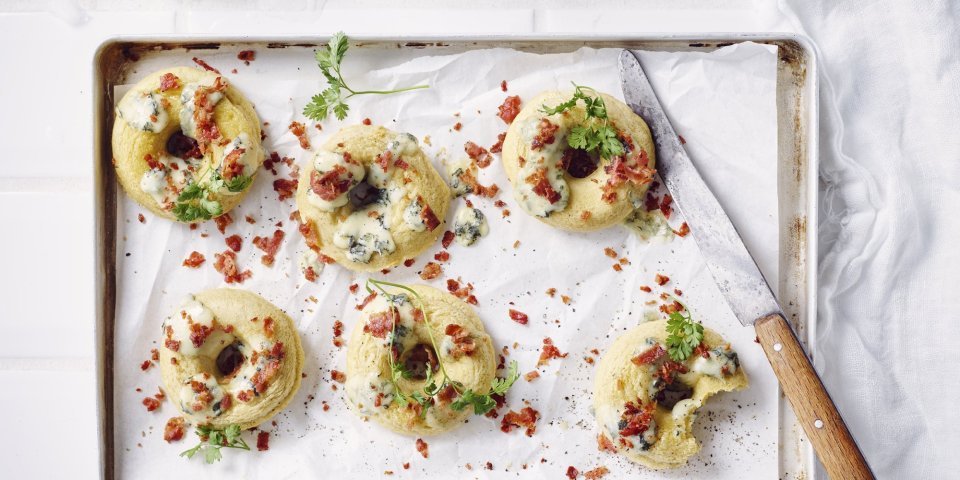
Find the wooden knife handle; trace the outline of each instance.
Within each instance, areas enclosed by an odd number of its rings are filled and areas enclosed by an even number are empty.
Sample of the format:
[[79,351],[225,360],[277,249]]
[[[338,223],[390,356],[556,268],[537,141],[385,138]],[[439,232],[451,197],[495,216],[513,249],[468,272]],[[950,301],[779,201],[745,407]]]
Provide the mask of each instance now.
[[780,314],[771,314],[756,321],[755,326],[758,339],[800,423],[831,479],[873,479],[874,476],[820,379],[787,321]]

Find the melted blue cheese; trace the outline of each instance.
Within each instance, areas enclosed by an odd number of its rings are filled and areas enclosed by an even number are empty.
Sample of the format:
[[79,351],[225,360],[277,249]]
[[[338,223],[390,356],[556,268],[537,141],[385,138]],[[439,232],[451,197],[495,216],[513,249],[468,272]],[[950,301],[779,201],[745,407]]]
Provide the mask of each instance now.
[[639,238],[646,241],[651,239],[664,240],[669,240],[673,238],[674,233],[663,214],[660,210],[646,211],[642,205],[640,207],[636,207],[624,221],[625,225],[636,233]]
[[[224,397],[224,391],[217,382],[215,378],[206,373],[199,373],[187,378],[183,383],[178,394],[178,400],[182,411],[194,421],[202,421],[212,417],[216,417],[223,413],[223,409],[219,408]],[[212,400],[207,403],[199,398],[200,394],[193,389],[193,382],[200,382],[212,396]]]
[[462,159],[450,162],[446,164],[446,170],[449,185],[455,197],[462,196],[472,192],[472,186],[463,181],[463,175],[470,171],[476,179],[479,168],[467,158]]
[[[221,157],[223,159],[225,159],[235,152],[239,150],[239,156],[237,160],[243,167],[242,176],[252,176],[258,167],[250,161],[253,157],[251,153],[253,149],[248,134],[242,131],[226,146]],[[225,187],[221,189],[221,193],[231,194],[241,192],[231,192]],[[217,168],[217,173],[222,173],[223,164],[221,159],[221,164]]]
[[[529,158],[525,158],[524,165],[520,167],[515,183],[514,196],[523,209],[533,215],[541,217],[548,217],[551,213],[564,210],[569,200],[570,192],[561,163],[562,156],[566,142],[567,129],[556,115],[549,117],[537,117],[529,119],[522,125],[521,134],[522,139],[529,147],[539,132],[538,126],[541,120],[545,118],[555,124],[560,125],[554,136],[555,141],[539,150],[528,149]],[[548,199],[534,192],[534,186],[525,180],[536,174],[539,169],[545,169],[545,176],[551,187],[561,196],[556,202],[550,203]]]
[[458,244],[465,246],[469,246],[475,243],[481,237],[487,235],[489,229],[484,215],[480,210],[470,207],[464,206],[459,209],[455,217],[454,224],[454,228],[455,238]]
[[371,372],[364,376],[352,376],[347,378],[345,385],[348,400],[362,415],[376,415],[385,410],[393,401],[394,387],[390,381],[383,379],[375,372]]
[[424,207],[419,197],[411,201],[408,206],[404,209],[403,216],[404,221],[411,230],[415,232],[422,232],[426,230],[427,225],[421,215]]
[[315,193],[312,189],[307,189],[308,201],[317,208],[324,211],[332,211],[347,204],[349,191],[363,180],[366,174],[364,167],[357,162],[351,161],[347,163],[344,154],[325,150],[319,150],[314,159],[313,168],[321,175],[333,170],[338,166],[342,167],[345,171],[339,175],[338,180],[350,180],[349,188],[331,201],[324,200]]
[[[180,99],[182,106],[179,116],[180,125],[183,134],[196,139],[195,100],[198,89],[202,87],[211,87],[216,79],[206,79],[201,82],[194,82],[184,85],[180,95]],[[223,92],[215,91],[207,94],[207,100],[210,105],[216,105],[223,97]]]
[[403,192],[397,187],[391,187],[378,201],[350,214],[347,218],[338,225],[333,238],[334,245],[346,251],[346,256],[352,261],[360,263],[368,263],[375,252],[384,255],[394,252],[396,248],[390,229],[392,218],[393,205],[401,198]]
[[161,96],[152,92],[131,92],[122,98],[117,108],[118,114],[127,124],[136,129],[149,132],[158,133],[166,127],[169,119],[169,115],[160,102]]
[[[414,154],[419,148],[417,138],[408,133],[399,133],[392,139],[388,141],[386,150],[383,153],[389,153],[394,161],[405,156]],[[384,170],[378,163],[372,162],[367,173],[367,181],[373,186],[380,189],[387,189],[395,169],[392,161]]]
[[193,161],[189,162],[173,156],[165,155],[159,158],[160,167],[148,170],[142,175],[139,185],[142,191],[150,195],[162,208],[175,200],[179,193],[189,182],[193,177],[193,172],[198,164]]
[[320,261],[318,253],[309,248],[301,253],[298,261],[301,272],[305,274],[310,269],[312,269],[315,275],[319,276],[325,265],[324,263]]
[[728,348],[718,347],[708,351],[708,359],[698,355],[690,365],[690,372],[721,378],[727,375],[731,375],[735,374],[739,365],[739,361],[736,352]]
[[196,347],[190,339],[191,325],[198,325],[213,330],[214,316],[211,310],[198,301],[193,296],[189,296],[182,302],[181,307],[175,314],[167,318],[163,323],[163,332],[166,332],[168,326],[173,329],[172,339],[180,342],[179,352],[184,355],[191,356],[200,353],[204,346]]
[[365,314],[364,322],[368,321],[371,315],[389,311],[390,306],[395,307],[398,313],[394,330],[388,333],[383,340],[383,346],[396,345],[401,353],[417,344],[417,340],[410,334],[413,330],[416,322],[414,314],[414,308],[406,294],[391,295],[388,299],[381,293],[363,309],[370,314]]

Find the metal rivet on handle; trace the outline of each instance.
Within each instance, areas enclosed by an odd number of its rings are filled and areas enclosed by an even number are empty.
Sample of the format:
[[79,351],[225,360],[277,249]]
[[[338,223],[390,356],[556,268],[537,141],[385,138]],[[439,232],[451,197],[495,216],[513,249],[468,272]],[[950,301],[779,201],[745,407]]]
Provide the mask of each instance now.
[[819,429],[823,428],[824,424],[821,419],[817,419],[816,421],[815,419],[814,426],[818,429]]
[[773,345],[773,349],[777,352],[780,352],[782,349],[782,345],[781,343],[777,343]]

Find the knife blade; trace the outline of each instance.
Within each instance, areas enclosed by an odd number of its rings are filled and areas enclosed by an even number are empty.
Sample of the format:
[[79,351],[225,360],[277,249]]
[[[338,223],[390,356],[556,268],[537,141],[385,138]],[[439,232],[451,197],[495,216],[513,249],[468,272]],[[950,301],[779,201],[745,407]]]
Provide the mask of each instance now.
[[755,326],[758,339],[798,419],[830,476],[834,478],[870,479],[874,477],[857,445],[790,326],[786,321],[777,300],[728,216],[705,183],[687,154],[663,109],[636,55],[628,50],[623,50],[619,57],[621,79],[625,103],[649,125],[656,148],[656,168],[674,203],[686,221],[711,273],[728,305],[741,323]]

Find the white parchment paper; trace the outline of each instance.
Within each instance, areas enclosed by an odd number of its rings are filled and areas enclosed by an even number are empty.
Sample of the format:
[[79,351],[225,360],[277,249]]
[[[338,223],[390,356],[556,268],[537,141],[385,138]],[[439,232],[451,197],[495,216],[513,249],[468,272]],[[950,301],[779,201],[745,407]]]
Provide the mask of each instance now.
[[[524,373],[534,369],[545,336],[569,355],[540,368],[540,378],[532,382],[520,379],[508,395],[506,409],[520,410],[527,402],[542,414],[534,436],[499,431],[499,422],[478,416],[453,432],[427,440],[431,457],[424,460],[414,447],[415,438],[394,434],[349,412],[342,389],[330,379],[330,370],[345,370],[346,349],[333,346],[333,322],[343,320],[347,339],[358,317],[354,307],[364,296],[350,294],[348,287],[367,278],[335,265],[327,266],[316,283],[305,282],[296,263],[305,243],[288,217],[296,207],[291,199],[280,203],[272,187],[274,175],[262,170],[246,200],[231,214],[235,220],[225,235],[240,234],[244,240],[237,262],[254,275],[238,287],[257,292],[289,313],[298,326],[306,356],[304,383],[288,409],[260,427],[271,433],[269,452],[224,450],[224,461],[211,466],[176,456],[196,442],[191,431],[185,440],[170,445],[162,440],[163,424],[179,411],[168,401],[157,412],[147,412],[140,400],[155,393],[161,382],[157,365],[142,373],[140,365],[158,345],[161,323],[187,293],[227,285],[213,267],[214,255],[228,248],[212,221],[195,230],[155,217],[124,196],[120,199],[115,363],[116,467],[121,478],[195,478],[204,475],[237,478],[370,478],[391,470],[396,476],[507,478],[520,474],[559,479],[571,465],[582,472],[605,465],[615,478],[705,477],[720,478],[775,478],[778,473],[778,396],[776,383],[750,328],[743,328],[727,309],[691,237],[649,242],[622,227],[584,234],[561,232],[530,218],[517,206],[499,161],[481,171],[481,183],[496,183],[511,215],[504,218],[491,200],[471,198],[488,217],[491,233],[472,247],[450,246],[451,260],[438,280],[423,282],[416,274],[441,246],[430,248],[410,267],[397,266],[384,278],[403,283],[427,283],[443,289],[448,277],[474,283],[479,313],[498,348],[506,345]],[[751,380],[750,390],[717,396],[702,411],[695,430],[703,448],[684,468],[656,473],[597,450],[595,423],[590,411],[594,365],[585,361],[657,309],[659,293],[679,288],[695,316],[730,340]],[[776,120],[776,47],[745,43],[706,53],[642,52],[645,69],[692,158],[732,218],[768,279],[777,277],[778,246]],[[506,127],[494,114],[507,94],[528,99],[545,89],[568,88],[572,80],[622,98],[617,70],[617,50],[581,49],[571,53],[544,55],[497,49],[440,55],[416,49],[381,50],[357,48],[348,53],[344,75],[352,85],[384,87],[430,83],[431,89],[400,95],[352,98],[349,125],[366,118],[395,130],[413,133],[440,170],[445,159],[461,157],[467,140],[489,147]],[[265,148],[306,165],[312,157],[286,128],[323,84],[309,50],[263,48],[249,67],[236,59],[236,51],[162,52],[142,58],[130,81],[170,65],[189,65],[196,55],[220,70],[251,99],[266,127]],[[272,268],[264,267],[252,238],[271,235],[279,221],[287,234]],[[322,131],[309,127],[312,144],[317,146],[342,123],[327,120]],[[193,249],[205,254],[208,262],[195,271],[180,264]],[[611,247],[631,262],[617,273],[603,247]],[[508,318],[509,307],[529,313],[530,324],[523,327]],[[672,278],[663,288],[653,282],[657,272]],[[683,221],[675,211],[670,220],[675,229]],[[640,285],[654,286],[653,294],[640,291]],[[544,293],[549,287],[558,289],[554,299]],[[447,220],[464,201],[456,199]],[[509,93],[500,91],[501,80],[508,81]],[[559,295],[572,297],[566,306]]]

